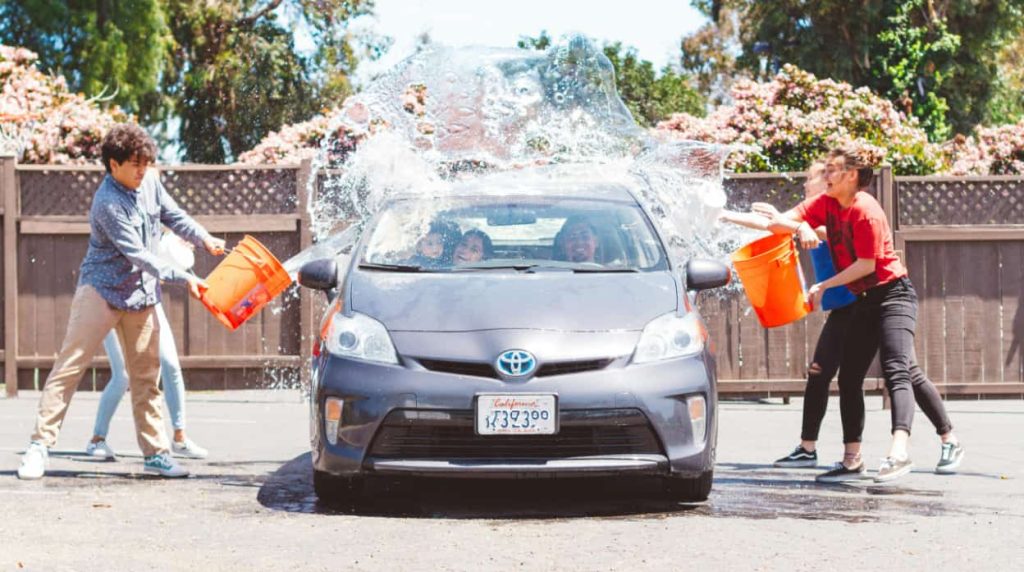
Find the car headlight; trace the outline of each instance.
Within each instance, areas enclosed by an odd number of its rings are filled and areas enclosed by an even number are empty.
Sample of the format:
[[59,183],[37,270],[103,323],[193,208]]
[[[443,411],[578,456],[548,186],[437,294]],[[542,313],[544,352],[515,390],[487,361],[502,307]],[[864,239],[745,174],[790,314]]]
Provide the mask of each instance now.
[[634,354],[633,363],[646,363],[698,354],[702,351],[706,337],[706,330],[697,317],[695,312],[689,312],[682,317],[673,312],[654,319],[646,325],[641,335]]
[[384,325],[370,317],[359,313],[353,313],[350,317],[337,312],[334,316],[326,337],[326,345],[329,352],[337,356],[353,358],[382,363],[395,364],[399,363],[394,346]]

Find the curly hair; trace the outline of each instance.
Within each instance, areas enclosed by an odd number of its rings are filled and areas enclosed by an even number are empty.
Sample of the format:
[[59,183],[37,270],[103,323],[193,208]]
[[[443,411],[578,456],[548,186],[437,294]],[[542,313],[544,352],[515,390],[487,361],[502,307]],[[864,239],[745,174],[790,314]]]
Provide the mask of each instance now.
[[133,158],[150,162],[155,161],[157,150],[156,145],[152,138],[138,125],[125,123],[114,126],[105,136],[101,145],[101,154],[102,162],[107,172],[111,172],[110,161],[114,160],[121,163]]
[[828,155],[828,159],[841,158],[844,160],[844,166],[848,169],[856,169],[858,174],[858,188],[864,188],[870,185],[874,176],[874,169],[877,164],[875,156],[868,150],[855,145],[844,145],[832,149]]

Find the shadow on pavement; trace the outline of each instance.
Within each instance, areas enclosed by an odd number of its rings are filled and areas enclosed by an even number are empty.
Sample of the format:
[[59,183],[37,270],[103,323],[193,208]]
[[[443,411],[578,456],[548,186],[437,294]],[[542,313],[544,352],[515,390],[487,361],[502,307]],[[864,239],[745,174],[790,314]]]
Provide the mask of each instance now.
[[374,481],[361,499],[343,507],[327,505],[318,501],[313,488],[310,454],[306,453],[290,461],[269,476],[260,488],[257,499],[265,508],[296,513],[419,518],[481,519],[557,519],[595,517],[616,518],[725,517],[730,518],[827,520],[853,523],[903,519],[909,516],[933,516],[965,513],[945,500],[941,491],[913,489],[896,486],[822,485],[813,482],[813,473],[771,470],[761,466],[718,466],[712,495],[706,503],[682,504],[658,498],[656,484],[618,479],[473,480],[459,479],[422,479],[414,481]]

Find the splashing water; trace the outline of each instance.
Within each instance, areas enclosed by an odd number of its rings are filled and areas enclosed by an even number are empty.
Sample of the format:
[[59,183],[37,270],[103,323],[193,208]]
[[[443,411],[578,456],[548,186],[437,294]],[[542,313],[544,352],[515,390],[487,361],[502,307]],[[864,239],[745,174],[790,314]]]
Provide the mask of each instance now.
[[737,148],[694,142],[661,142],[637,125],[615,89],[613,67],[598,47],[582,36],[568,36],[546,51],[512,49],[432,47],[411,57],[346,102],[328,133],[341,133],[361,142],[355,152],[338,152],[352,146],[336,139],[325,139],[314,163],[315,170],[341,167],[325,179],[319,189],[310,188],[310,212],[316,245],[284,263],[293,277],[304,262],[346,251],[357,241],[367,223],[389,199],[406,193],[441,200],[454,183],[497,171],[525,170],[543,164],[584,163],[588,177],[630,178],[632,188],[669,243],[670,254],[678,264],[696,256],[721,259],[752,236],[750,231],[715,222],[727,199],[721,183],[724,159]]

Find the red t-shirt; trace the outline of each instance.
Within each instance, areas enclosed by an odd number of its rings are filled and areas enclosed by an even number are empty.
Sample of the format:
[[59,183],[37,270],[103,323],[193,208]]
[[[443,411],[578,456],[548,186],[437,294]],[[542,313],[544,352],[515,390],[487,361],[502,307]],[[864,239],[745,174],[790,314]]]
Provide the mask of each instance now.
[[859,294],[873,287],[891,282],[907,275],[907,271],[895,254],[890,227],[883,210],[875,198],[863,191],[856,193],[852,204],[844,209],[837,200],[822,193],[800,203],[795,210],[814,228],[824,225],[827,231],[828,243],[837,272],[841,272],[860,258],[874,258],[876,271],[847,285],[854,294]]

